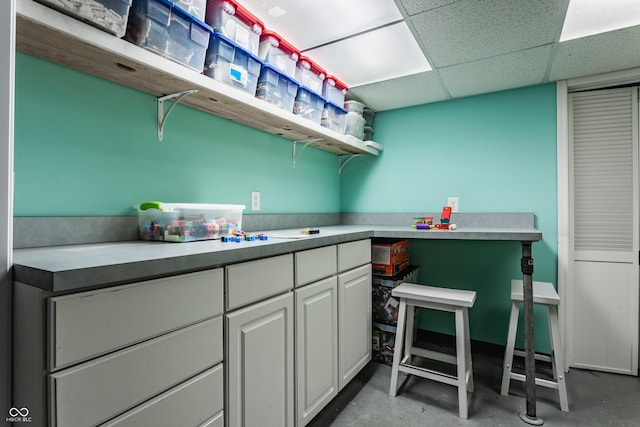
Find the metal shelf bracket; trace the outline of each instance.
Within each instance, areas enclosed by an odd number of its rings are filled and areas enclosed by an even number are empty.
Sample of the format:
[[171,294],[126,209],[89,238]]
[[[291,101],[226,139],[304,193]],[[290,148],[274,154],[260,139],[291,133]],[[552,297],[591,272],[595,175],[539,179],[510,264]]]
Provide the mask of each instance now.
[[362,155],[363,154],[354,154],[350,155],[342,155],[338,157],[339,174],[342,174],[341,173],[343,169],[346,165],[348,163],[353,159]]
[[[197,90],[188,90],[167,95],[157,98],[158,118],[158,126],[157,130],[159,142],[163,140],[163,129],[167,118],[174,107],[186,96],[197,92]],[[170,101],[175,98],[165,113],[164,104],[165,101]]]
[[[306,140],[295,141],[297,140],[292,141],[292,164],[295,169],[296,163],[296,161],[298,157],[306,147],[315,142],[320,141],[323,139],[321,138],[315,138]],[[301,147],[298,151],[297,146],[298,148],[298,143],[304,144]]]

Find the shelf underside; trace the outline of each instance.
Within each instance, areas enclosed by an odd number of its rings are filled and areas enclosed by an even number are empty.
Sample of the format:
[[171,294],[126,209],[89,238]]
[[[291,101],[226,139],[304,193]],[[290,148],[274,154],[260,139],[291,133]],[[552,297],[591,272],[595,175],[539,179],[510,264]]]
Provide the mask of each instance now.
[[[318,140],[309,145],[340,155],[351,154],[377,154],[376,150],[359,143],[355,144],[345,140],[343,136],[285,111],[236,89],[231,88],[164,58],[38,4],[23,0],[23,12],[18,7],[17,22],[17,50],[36,57],[107,80],[151,94],[157,97],[193,89],[199,91],[184,98],[182,103],[215,115],[294,141]],[[41,14],[42,18],[31,16]]]

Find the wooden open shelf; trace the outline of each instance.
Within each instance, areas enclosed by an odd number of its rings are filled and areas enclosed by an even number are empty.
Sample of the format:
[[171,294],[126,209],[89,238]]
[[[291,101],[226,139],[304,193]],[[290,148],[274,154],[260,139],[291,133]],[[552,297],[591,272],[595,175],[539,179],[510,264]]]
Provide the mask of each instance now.
[[308,145],[340,155],[367,154],[377,155],[378,151],[357,140],[322,127],[239,90],[225,85],[190,69],[31,0],[19,0],[17,4],[17,50],[21,52],[160,97],[169,94],[196,89],[197,93],[185,97],[181,103],[218,116],[295,141],[317,140]]

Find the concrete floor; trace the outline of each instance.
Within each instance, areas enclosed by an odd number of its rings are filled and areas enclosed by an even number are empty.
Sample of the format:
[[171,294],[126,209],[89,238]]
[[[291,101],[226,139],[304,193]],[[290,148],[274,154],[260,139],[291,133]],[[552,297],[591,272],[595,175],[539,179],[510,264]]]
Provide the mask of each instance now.
[[[526,409],[523,383],[512,381],[509,396],[500,396],[500,386],[502,371],[502,355],[499,350],[477,352],[472,343],[475,391],[469,395],[470,403],[468,421],[458,417],[457,389],[452,386],[414,377],[408,380],[395,398],[388,396],[391,367],[373,361],[308,425],[313,427],[336,426],[365,426],[369,427],[432,426],[529,426],[517,416]],[[544,426],[596,427],[611,426],[640,426],[640,378],[636,377],[583,370],[571,369],[566,376],[568,391],[569,413],[560,411],[557,391],[537,386],[537,414],[544,422]],[[540,373],[550,372],[550,365],[538,362]],[[516,364],[523,367],[522,359]]]

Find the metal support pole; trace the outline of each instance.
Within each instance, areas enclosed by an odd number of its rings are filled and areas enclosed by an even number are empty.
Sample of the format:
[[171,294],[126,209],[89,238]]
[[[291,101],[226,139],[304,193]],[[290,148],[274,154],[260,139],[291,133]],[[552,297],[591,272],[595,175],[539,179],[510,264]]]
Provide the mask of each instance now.
[[535,355],[533,305],[533,285],[532,281],[533,267],[533,259],[531,256],[531,242],[522,242],[522,252],[521,269],[523,276],[524,329],[525,343],[526,405],[526,413],[520,414],[520,418],[525,422],[532,425],[542,425],[544,421],[536,415],[535,363]]

